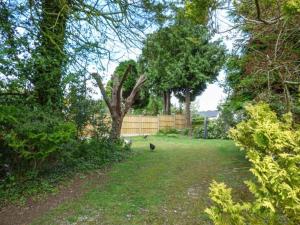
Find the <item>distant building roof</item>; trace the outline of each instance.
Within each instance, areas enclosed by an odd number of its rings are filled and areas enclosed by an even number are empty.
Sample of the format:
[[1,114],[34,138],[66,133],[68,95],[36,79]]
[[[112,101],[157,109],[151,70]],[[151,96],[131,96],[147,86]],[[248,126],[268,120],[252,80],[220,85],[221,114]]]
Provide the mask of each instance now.
[[206,111],[202,111],[198,112],[198,114],[204,117],[213,118],[214,118],[218,117],[219,111],[215,110],[210,110]]

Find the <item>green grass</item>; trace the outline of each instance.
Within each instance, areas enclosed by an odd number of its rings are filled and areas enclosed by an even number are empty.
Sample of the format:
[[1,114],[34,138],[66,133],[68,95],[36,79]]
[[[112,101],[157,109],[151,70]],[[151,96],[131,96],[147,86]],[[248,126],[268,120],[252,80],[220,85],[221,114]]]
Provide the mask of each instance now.
[[[190,225],[195,224],[210,224],[208,217],[203,211],[210,203],[208,195],[211,180],[223,181],[235,189],[234,194],[237,199],[247,199],[249,196],[242,181],[249,178],[248,164],[243,155],[234,145],[232,141],[224,140],[195,140],[184,137],[149,137],[147,141],[142,138],[134,138],[133,144],[134,156],[126,161],[113,166],[108,175],[108,179],[105,185],[93,187],[81,198],[61,205],[37,220],[34,224],[96,224],[119,225],[138,225],[147,224],[151,225],[170,224]],[[149,152],[149,142],[154,143],[157,148],[155,152]]]

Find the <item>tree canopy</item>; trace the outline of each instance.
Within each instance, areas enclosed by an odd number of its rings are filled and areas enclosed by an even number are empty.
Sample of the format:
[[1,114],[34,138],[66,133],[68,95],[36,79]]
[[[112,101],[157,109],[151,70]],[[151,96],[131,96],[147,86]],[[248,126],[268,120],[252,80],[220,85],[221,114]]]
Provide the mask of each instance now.
[[192,23],[188,20],[178,20],[175,24],[161,29],[149,36],[143,50],[143,59],[147,61],[146,68],[147,74],[151,83],[155,90],[174,92],[176,97],[181,101],[187,103],[187,111],[190,107],[190,102],[194,100],[196,96],[200,95],[206,88],[207,83],[215,81],[218,74],[225,60],[225,50],[220,41],[212,41],[212,36],[204,26]]

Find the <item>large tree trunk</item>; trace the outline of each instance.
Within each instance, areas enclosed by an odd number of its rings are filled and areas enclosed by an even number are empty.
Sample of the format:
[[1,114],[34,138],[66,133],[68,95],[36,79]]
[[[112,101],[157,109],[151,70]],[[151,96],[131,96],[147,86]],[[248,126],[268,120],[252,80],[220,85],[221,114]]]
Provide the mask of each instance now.
[[35,71],[33,80],[38,101],[42,105],[49,105],[53,108],[62,108],[63,91],[61,85],[62,72],[66,62],[66,56],[64,50],[66,29],[69,7],[68,0],[41,0],[42,4],[41,19],[39,23],[39,45],[33,54],[35,65]]
[[171,115],[171,93],[168,89],[167,94],[167,109],[166,107],[167,112],[166,110],[167,115]]
[[166,110],[167,102],[166,93],[164,90],[163,95],[163,114],[166,114],[167,108]]
[[164,91],[163,94],[163,114],[168,115],[172,114],[171,113],[171,93],[168,89],[167,91]]
[[110,133],[110,139],[114,140],[118,140],[119,139],[121,134],[121,130],[123,119],[123,117],[121,116],[115,116],[113,117],[112,118],[112,125]]
[[190,92],[188,89],[185,94],[185,111],[186,121],[186,125],[189,130],[189,131],[190,136],[192,131],[191,127],[192,129],[191,118],[191,114],[190,110],[191,102]]

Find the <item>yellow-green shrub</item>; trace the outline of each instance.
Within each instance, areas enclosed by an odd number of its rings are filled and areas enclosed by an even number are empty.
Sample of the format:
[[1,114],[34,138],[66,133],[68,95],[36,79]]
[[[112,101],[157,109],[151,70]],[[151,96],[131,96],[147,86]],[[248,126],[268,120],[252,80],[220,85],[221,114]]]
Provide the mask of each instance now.
[[213,182],[210,188],[210,196],[215,205],[205,210],[216,225],[227,224],[251,224],[255,225],[262,224],[300,224],[300,134],[300,130],[293,127],[291,114],[286,114],[279,119],[267,104],[261,103],[255,106],[251,105],[246,107],[249,117],[249,119],[238,124],[236,128],[230,131],[230,135],[241,149],[246,151],[247,157],[251,163],[251,171],[256,178],[256,182],[248,181],[245,182],[251,192],[254,196],[254,200],[250,202],[235,203],[232,199],[231,194],[231,189],[226,187],[225,183],[219,183]]

